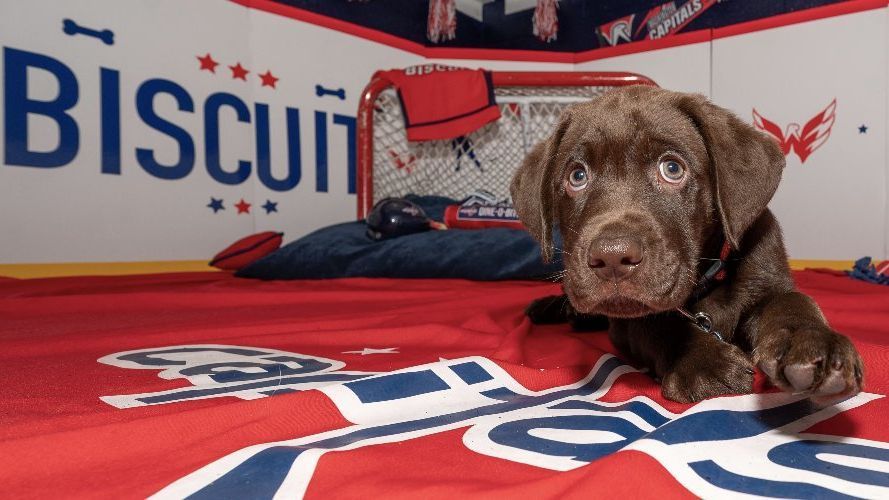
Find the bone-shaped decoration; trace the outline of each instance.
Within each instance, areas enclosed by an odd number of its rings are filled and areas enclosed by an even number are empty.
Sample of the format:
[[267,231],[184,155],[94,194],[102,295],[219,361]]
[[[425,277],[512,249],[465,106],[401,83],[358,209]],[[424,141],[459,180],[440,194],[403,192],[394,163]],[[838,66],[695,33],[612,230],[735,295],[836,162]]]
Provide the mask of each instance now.
[[345,100],[346,97],[344,88],[335,89],[330,89],[326,88],[319,84],[316,84],[316,94],[318,97],[322,97],[326,95],[336,96],[341,100]]
[[75,21],[67,18],[63,20],[63,32],[69,36],[73,36],[79,34],[97,38],[107,45],[114,45],[114,35],[113,31],[107,29],[101,30],[97,30],[78,25]]

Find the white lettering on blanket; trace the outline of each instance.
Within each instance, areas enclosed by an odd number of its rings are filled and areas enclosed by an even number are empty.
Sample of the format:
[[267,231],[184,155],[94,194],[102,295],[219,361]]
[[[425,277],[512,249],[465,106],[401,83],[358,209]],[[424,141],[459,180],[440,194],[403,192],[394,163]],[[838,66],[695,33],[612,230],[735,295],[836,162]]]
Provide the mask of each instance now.
[[862,393],[832,407],[818,409],[801,396],[778,393],[715,398],[698,404],[678,415],[642,395],[618,403],[601,401],[619,375],[635,371],[609,355],[604,355],[581,382],[540,391],[528,391],[493,361],[478,357],[447,360],[321,387],[352,426],[295,439],[254,445],[229,454],[172,483],[156,495],[160,498],[243,496],[294,497],[304,495],[321,456],[330,451],[358,449],[379,444],[411,440],[464,427],[463,445],[477,453],[559,471],[571,470],[622,450],[637,450],[655,458],[692,493],[704,498],[738,495],[797,497],[889,497],[889,443],[848,437],[803,433],[814,424],[884,396]]
[[184,379],[193,386],[157,392],[127,395],[102,396],[101,400],[117,408],[127,408],[229,396],[245,399],[253,399],[300,390],[306,390],[366,377],[374,373],[341,370],[345,365],[342,361],[272,349],[210,344],[200,344],[136,350],[112,354],[98,359],[100,363],[129,369],[160,370],[158,377],[167,380]]

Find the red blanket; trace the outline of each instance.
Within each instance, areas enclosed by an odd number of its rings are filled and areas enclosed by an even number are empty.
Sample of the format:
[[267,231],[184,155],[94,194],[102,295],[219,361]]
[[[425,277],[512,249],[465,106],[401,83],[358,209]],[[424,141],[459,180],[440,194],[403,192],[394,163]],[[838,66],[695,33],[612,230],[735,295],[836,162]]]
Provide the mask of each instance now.
[[523,282],[357,279],[316,282],[260,282],[236,279],[222,273],[0,281],[0,341],[4,381],[0,409],[0,479],[7,497],[141,497],[160,492],[162,497],[249,497],[296,496],[449,498],[462,497],[721,497],[731,492],[800,497],[848,495],[873,498],[889,496],[889,405],[883,395],[889,393],[889,288],[807,271],[796,275],[801,288],[815,297],[834,326],[852,337],[867,363],[866,392],[834,407],[817,411],[798,396],[776,393],[718,398],[689,406],[662,400],[656,383],[619,361],[604,333],[573,334],[561,326],[531,327],[521,310],[534,297],[557,292],[557,285]]

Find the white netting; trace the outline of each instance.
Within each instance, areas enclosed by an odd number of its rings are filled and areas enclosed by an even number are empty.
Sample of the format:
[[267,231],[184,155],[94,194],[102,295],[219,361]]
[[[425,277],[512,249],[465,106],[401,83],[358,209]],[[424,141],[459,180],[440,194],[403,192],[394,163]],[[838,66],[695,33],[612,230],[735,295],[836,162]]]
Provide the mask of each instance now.
[[495,87],[495,96],[502,115],[498,121],[490,123],[466,136],[452,140],[412,142],[407,140],[400,103],[394,90],[388,89],[381,93],[375,103],[373,126],[373,203],[385,197],[399,197],[409,194],[445,196],[456,199],[461,199],[480,189],[488,190],[502,200],[509,196],[509,186],[513,173],[531,148],[550,134],[564,108],[573,103],[585,101],[601,94],[611,87]]

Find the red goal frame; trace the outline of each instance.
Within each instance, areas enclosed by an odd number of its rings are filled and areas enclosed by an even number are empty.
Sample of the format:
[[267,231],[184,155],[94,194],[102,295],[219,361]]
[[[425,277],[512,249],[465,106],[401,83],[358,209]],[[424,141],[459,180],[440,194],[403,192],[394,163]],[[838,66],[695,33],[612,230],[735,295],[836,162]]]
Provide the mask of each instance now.
[[[363,90],[358,110],[356,190],[357,188],[357,218],[364,219],[372,207],[373,199],[373,172],[374,146],[373,142],[374,104],[381,92],[394,85],[389,79],[375,75]],[[652,80],[642,75],[625,72],[525,72],[491,71],[493,87],[573,87],[596,86],[658,85]]]

